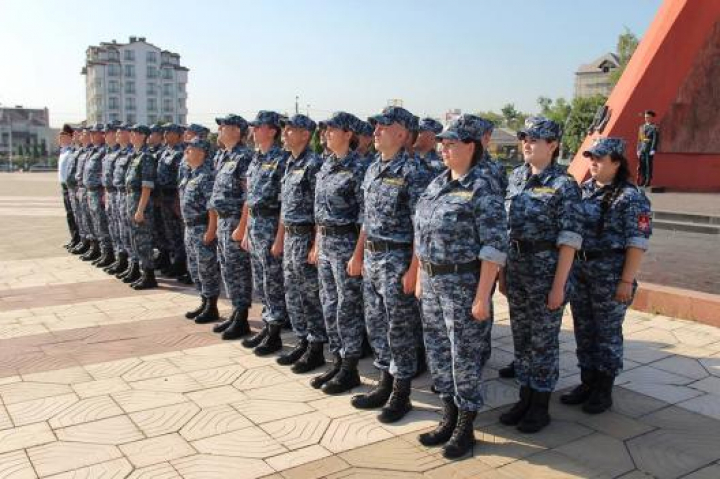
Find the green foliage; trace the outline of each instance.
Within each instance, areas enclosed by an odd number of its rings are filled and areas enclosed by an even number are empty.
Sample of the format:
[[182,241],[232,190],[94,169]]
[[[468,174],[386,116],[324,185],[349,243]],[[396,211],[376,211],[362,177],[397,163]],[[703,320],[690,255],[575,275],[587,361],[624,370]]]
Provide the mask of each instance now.
[[626,27],[625,32],[619,35],[615,53],[618,55],[620,64],[619,68],[612,72],[610,78],[611,83],[614,85],[618,82],[637,47],[639,43],[638,37]]
[[488,120],[492,121],[496,126],[505,126],[505,120],[502,114],[497,113],[492,111],[481,111],[474,114]]
[[607,102],[607,97],[600,95],[588,98],[575,98],[572,103],[571,110],[567,118],[563,140],[564,151],[573,153],[577,151],[585,138],[589,128],[599,107],[603,106]]
[[513,103],[507,103],[501,110],[502,116],[504,120],[503,125],[513,130],[518,130],[522,128],[525,120],[528,116],[528,115],[517,110]]
[[572,105],[568,103],[565,99],[561,97],[554,100],[547,97],[541,97],[538,98],[537,102],[540,107],[540,114],[564,126],[572,110]]
[[318,154],[322,153],[323,149],[321,144],[320,141],[320,136],[319,131],[320,130],[316,129],[313,134],[310,140],[309,147],[314,153]]

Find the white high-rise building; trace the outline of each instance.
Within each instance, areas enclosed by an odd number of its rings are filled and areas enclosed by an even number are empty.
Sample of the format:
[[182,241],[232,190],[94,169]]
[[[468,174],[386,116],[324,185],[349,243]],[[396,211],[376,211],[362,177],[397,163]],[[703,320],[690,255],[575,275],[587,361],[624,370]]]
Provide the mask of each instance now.
[[89,46],[86,53],[86,63],[81,73],[86,76],[86,108],[88,124],[119,121],[135,124],[171,123],[185,124],[187,120],[187,92],[188,68],[180,65],[180,55],[160,48],[147,42],[145,37],[130,37],[128,43],[104,42],[97,46]]

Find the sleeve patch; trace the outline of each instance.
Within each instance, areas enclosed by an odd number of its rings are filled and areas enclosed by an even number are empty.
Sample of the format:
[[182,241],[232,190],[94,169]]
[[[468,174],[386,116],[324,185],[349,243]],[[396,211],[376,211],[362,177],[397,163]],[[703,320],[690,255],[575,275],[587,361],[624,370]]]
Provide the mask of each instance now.
[[638,217],[638,227],[640,231],[647,232],[650,230],[651,221],[650,216],[649,214],[639,214]]

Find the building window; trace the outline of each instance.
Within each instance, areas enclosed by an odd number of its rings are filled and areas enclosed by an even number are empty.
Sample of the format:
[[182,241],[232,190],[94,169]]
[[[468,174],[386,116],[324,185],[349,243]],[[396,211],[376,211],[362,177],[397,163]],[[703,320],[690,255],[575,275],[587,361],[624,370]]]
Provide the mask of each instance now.
[[116,77],[116,76],[120,76],[120,65],[116,64],[109,64],[108,67],[108,75]]
[[110,113],[109,116],[109,120],[112,122],[118,122],[120,119],[120,117],[118,113]]
[[148,66],[147,69],[147,78],[149,79],[153,79],[158,78],[158,70],[156,67],[152,66]]
[[178,118],[178,123],[181,124],[186,124],[186,116],[184,115],[179,115]]
[[158,104],[156,98],[148,98],[148,110],[151,111],[157,111]]
[[151,114],[152,115],[148,115],[148,122],[149,124],[153,124],[157,123],[157,115]]
[[108,53],[108,59],[111,60],[115,61],[119,61],[120,57],[119,56],[119,51],[115,50],[109,50]]
[[164,112],[173,111],[172,104],[172,100],[170,99],[164,99],[163,102],[163,110]]
[[172,69],[168,68],[164,68],[162,71],[163,77],[163,79],[170,80],[174,79],[173,78],[172,71],[173,73]]
[[184,98],[179,98],[178,101],[178,105],[179,109],[185,109],[186,107],[186,99]]
[[168,123],[172,123],[173,121],[173,116],[170,114],[164,116],[164,122]]
[[157,52],[152,51],[148,51],[146,55],[146,59],[147,63],[157,63]]
[[124,67],[125,77],[132,78],[136,77],[135,76],[135,66],[133,65],[124,65]]
[[124,50],[124,60],[127,61],[134,61],[135,59],[135,52],[132,50]]
[[169,83],[165,83],[164,85],[163,83],[163,96],[172,96],[172,93],[173,85]]
[[178,82],[177,87],[179,93],[185,93],[186,91],[186,83],[179,83]]
[[101,89],[102,87],[102,79],[100,78],[96,78],[94,82],[96,90],[97,89]]
[[135,124],[136,122],[136,115],[132,113],[128,113],[126,116],[126,122],[130,124]]
[[128,111],[134,111],[136,107],[135,97],[126,97],[125,100],[125,109]]
[[108,106],[110,110],[115,110],[119,109],[119,99],[116,97],[109,97],[108,102]]
[[136,93],[135,88],[135,82],[131,81],[129,81],[125,83],[125,93],[128,94],[134,94]]
[[108,83],[108,89],[109,93],[119,93],[119,82],[116,80],[110,80]]

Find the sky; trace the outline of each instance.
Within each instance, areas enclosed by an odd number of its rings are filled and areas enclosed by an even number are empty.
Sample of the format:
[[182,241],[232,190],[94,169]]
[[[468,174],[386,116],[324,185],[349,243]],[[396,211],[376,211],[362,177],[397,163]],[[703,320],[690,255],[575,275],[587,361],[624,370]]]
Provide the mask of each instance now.
[[524,112],[536,113],[538,96],[572,98],[574,73],[579,66],[615,49],[617,38],[627,28],[642,37],[663,0],[283,0],[258,1],[236,0],[134,0],[106,1],[0,0],[0,106],[49,107],[51,126],[85,119],[85,82],[81,72],[87,47],[105,41],[127,42],[129,36],[146,37],[151,44],[181,54],[181,64],[189,68],[188,95],[188,120],[214,126],[214,117],[234,112],[250,119],[261,108],[293,113],[297,95],[301,111],[320,121],[336,110],[345,110],[364,117],[380,110],[391,99],[400,99],[415,115],[441,118],[447,110],[457,108],[469,112],[497,110],[509,102]]

